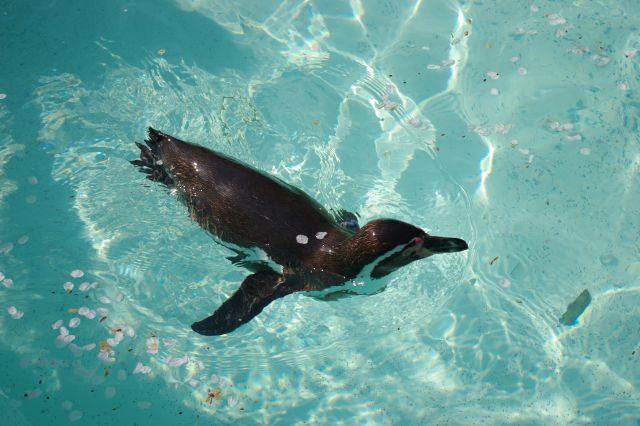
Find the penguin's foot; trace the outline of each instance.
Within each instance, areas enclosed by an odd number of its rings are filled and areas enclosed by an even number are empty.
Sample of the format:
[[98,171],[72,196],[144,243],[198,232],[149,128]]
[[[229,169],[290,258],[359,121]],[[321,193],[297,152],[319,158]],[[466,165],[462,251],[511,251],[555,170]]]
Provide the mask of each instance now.
[[154,129],[149,128],[149,139],[145,140],[146,145],[136,142],[136,144],[140,150],[140,160],[131,160],[130,163],[137,167],[142,172],[148,174],[147,179],[165,184],[167,186],[171,186],[174,182],[167,173],[162,161],[159,157],[158,145],[162,135]]

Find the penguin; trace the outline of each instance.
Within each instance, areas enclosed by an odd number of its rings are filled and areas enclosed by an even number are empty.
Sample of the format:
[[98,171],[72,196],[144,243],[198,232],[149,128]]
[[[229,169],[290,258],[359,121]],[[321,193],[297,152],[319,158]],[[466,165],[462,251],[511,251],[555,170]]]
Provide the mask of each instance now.
[[468,245],[463,239],[429,235],[423,229],[399,220],[384,218],[374,220],[360,227],[355,214],[344,210],[332,214],[305,192],[277,178],[223,154],[163,133],[150,127],[144,144],[135,142],[140,151],[140,159],[129,161],[152,180],[167,186],[186,206],[191,217],[222,244],[234,246],[238,256],[234,259],[241,264],[246,255],[244,250],[259,249],[266,253],[271,262],[246,262],[245,266],[253,273],[246,277],[238,289],[211,315],[192,324],[192,330],[206,336],[228,334],[249,321],[275,300],[295,292],[313,292],[339,287],[365,273],[367,279],[378,280],[415,261],[440,253],[450,253],[468,250]]

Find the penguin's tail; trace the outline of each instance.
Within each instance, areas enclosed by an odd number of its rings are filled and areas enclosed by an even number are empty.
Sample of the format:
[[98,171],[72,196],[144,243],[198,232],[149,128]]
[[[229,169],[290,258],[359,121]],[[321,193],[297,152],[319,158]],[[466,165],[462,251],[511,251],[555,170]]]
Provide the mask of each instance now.
[[130,163],[137,167],[142,172],[147,174],[147,179],[159,182],[168,186],[173,186],[173,181],[167,173],[160,155],[160,144],[166,137],[164,134],[150,127],[148,129],[148,139],[145,140],[146,145],[136,142],[137,147],[140,149],[140,158],[137,160],[131,160]]

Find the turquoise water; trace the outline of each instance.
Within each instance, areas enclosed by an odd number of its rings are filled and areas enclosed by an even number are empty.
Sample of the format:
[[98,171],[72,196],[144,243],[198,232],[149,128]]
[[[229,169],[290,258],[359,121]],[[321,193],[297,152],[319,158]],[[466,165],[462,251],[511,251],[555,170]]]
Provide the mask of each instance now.
[[[0,9],[0,219],[0,361],[0,405],[4,424],[356,424],[636,424],[640,418],[640,232],[640,80],[640,13],[635,1],[303,1],[105,0],[90,2],[5,2]],[[436,234],[464,237],[471,244],[468,252],[430,258],[395,273],[385,292],[324,302],[298,293],[276,301],[250,323],[227,336],[207,337],[194,334],[188,326],[207,315],[238,287],[246,272],[224,259],[231,254],[191,221],[183,206],[129,165],[148,125],[234,156],[304,189],[323,204],[359,212],[363,223],[380,215],[409,221]],[[574,326],[562,325],[558,319],[585,288],[593,298]]]

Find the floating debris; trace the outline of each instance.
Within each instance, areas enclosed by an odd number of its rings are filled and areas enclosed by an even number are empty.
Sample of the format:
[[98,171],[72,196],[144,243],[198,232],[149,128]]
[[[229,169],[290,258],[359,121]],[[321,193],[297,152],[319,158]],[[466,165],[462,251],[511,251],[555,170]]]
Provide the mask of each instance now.
[[147,409],[151,408],[152,404],[151,402],[147,401],[139,401],[137,404],[137,406],[141,409]]
[[206,403],[212,404],[213,400],[218,400],[218,401],[222,399],[221,394],[221,390],[218,386],[218,388],[216,388],[212,391],[211,389],[208,389],[208,394],[206,399]]
[[80,411],[76,410],[69,413],[69,420],[72,422],[74,422],[81,419],[83,415],[84,414]]
[[548,21],[550,25],[555,26],[564,24],[567,22],[565,18],[557,14],[550,14],[548,17]]
[[12,318],[17,320],[18,319],[22,318],[24,314],[24,312],[19,310],[14,306],[9,306],[7,310],[9,314]]
[[111,399],[115,396],[116,392],[116,390],[114,387],[110,386],[106,388],[105,389],[104,394],[106,399]]
[[577,320],[582,314],[592,301],[591,296],[588,290],[586,289],[570,304],[569,304],[566,311],[559,320],[560,323],[568,326],[575,325]]
[[171,356],[167,357],[165,361],[167,365],[171,366],[172,367],[178,367],[188,363],[189,359],[188,355],[184,355],[183,357],[179,358],[172,358]]
[[296,241],[300,244],[307,244],[308,242],[308,237],[305,235],[300,234],[296,236]]
[[159,339],[156,337],[151,337],[146,340],[146,345],[147,351],[148,353],[153,355],[158,353],[159,345]]
[[77,269],[70,272],[70,276],[73,278],[79,278],[83,276],[84,274],[85,273],[81,270]]
[[140,362],[138,362],[133,372],[133,374],[143,374],[147,375],[148,374],[152,371],[150,366],[146,366]]

